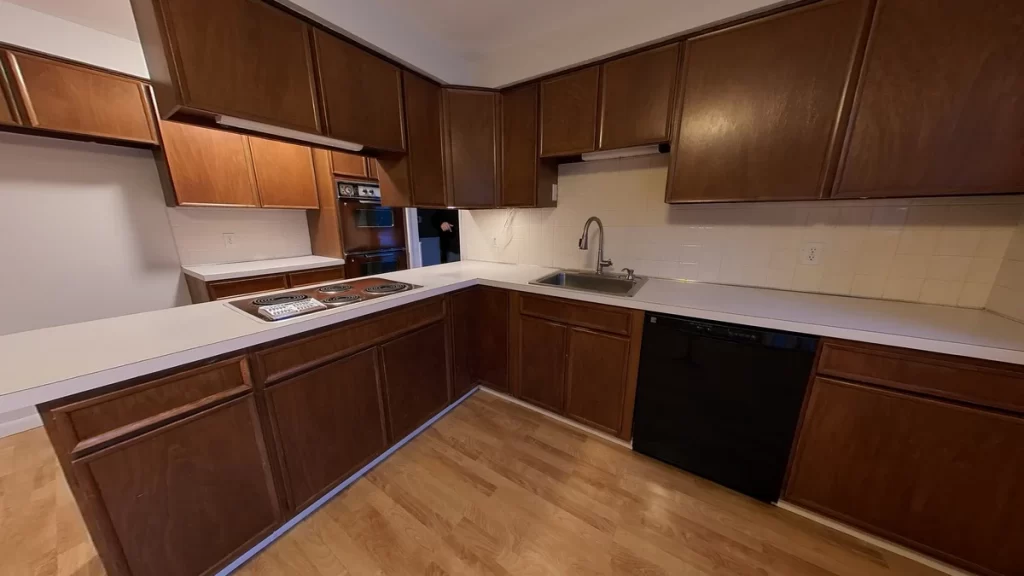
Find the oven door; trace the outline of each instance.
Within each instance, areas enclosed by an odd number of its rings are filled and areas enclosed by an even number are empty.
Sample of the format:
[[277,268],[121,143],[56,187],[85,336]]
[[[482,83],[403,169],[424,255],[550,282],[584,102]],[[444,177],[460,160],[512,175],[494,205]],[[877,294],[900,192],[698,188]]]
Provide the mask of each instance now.
[[403,209],[384,207],[375,202],[344,199],[339,200],[339,220],[346,254],[401,249],[406,245],[405,237],[404,214]]
[[353,278],[388,273],[407,269],[408,265],[405,250],[347,255],[345,264],[346,278]]

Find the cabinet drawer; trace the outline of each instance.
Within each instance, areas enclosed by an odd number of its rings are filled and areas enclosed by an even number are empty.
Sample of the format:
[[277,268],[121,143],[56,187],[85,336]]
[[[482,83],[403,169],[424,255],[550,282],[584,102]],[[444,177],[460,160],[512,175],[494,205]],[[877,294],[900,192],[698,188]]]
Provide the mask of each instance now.
[[66,405],[54,410],[58,418],[66,418],[76,456],[90,449],[152,428],[165,422],[214,404],[251,388],[248,364],[243,356],[133,386],[94,398]]
[[445,311],[443,298],[436,298],[370,317],[353,321],[333,330],[254,353],[259,373],[264,383],[269,384],[331,360],[347,355],[359,349],[385,341],[397,335],[443,319]]
[[521,304],[520,313],[528,315],[558,321],[577,326],[624,335],[629,335],[631,330],[630,311],[618,308],[594,304],[577,303],[553,298],[523,295],[520,300]]
[[344,267],[335,267],[331,268],[325,268],[288,273],[288,282],[293,287],[297,287],[344,279],[345,278]]
[[1024,413],[1024,370],[1009,365],[873,345],[830,340],[824,343],[818,367],[819,374],[936,396],[977,405]]
[[288,288],[288,284],[285,275],[266,276],[214,282],[207,284],[210,300],[215,300],[248,294],[277,290]]

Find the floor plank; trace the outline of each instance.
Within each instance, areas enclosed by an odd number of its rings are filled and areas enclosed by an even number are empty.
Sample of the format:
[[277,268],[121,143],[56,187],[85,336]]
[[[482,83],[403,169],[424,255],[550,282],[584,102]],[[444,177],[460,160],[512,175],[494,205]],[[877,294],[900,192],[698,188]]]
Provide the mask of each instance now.
[[[477,393],[238,570],[240,576],[287,574],[314,576],[415,575],[547,575],[551,574],[634,575],[883,576],[893,575],[932,576],[940,573],[770,505],[765,505],[489,394]],[[104,573],[42,429],[0,439],[0,553],[3,574],[42,576],[99,576]]]

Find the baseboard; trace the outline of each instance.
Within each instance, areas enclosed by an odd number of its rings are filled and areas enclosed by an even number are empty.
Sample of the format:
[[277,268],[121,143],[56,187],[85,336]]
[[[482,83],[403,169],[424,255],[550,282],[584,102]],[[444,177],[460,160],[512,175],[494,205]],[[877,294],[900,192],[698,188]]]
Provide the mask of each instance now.
[[42,422],[41,418],[34,408],[25,411],[19,410],[3,414],[0,414],[0,438],[12,435],[42,426]]
[[226,576],[231,573],[281,537],[291,529],[324,505],[407,443],[428,428],[477,391],[479,387],[474,388],[398,442],[371,462],[355,473],[295,516],[249,550],[218,572],[215,576]]
[[624,441],[622,439],[586,426],[575,421],[508,395],[480,385],[479,390],[501,398],[506,401],[516,404],[564,424],[580,430],[588,434],[609,442],[614,443],[627,448],[632,449],[632,443]]
[[842,523],[788,502],[780,500],[776,503],[777,507],[833,529],[858,539],[869,544],[906,558],[940,572],[953,576],[975,576],[974,574],[950,565],[910,549],[877,537]]

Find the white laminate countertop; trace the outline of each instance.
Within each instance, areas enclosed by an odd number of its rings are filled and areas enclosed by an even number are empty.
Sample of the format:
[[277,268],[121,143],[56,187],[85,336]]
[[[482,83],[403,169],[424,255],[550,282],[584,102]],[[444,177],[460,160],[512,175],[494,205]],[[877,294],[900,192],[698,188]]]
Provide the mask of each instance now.
[[532,280],[554,271],[549,268],[479,262],[462,262],[385,274],[381,277],[417,284],[423,288],[271,324],[247,315],[220,301],[0,336],[0,412],[18,409],[283,338],[477,284],[662,313],[936,352],[1024,365],[1024,325],[985,311],[930,305],[652,279],[632,298],[599,295],[528,284]]
[[207,282],[247,277],[268,274],[282,273],[301,270],[345,265],[345,260],[341,259],[310,255],[306,256],[233,263],[182,266],[183,271],[188,275]]

